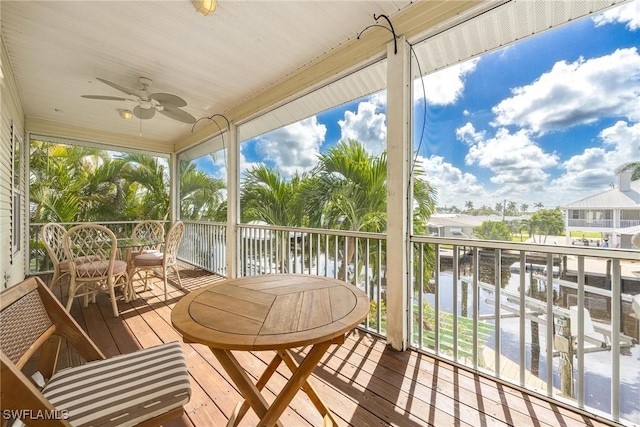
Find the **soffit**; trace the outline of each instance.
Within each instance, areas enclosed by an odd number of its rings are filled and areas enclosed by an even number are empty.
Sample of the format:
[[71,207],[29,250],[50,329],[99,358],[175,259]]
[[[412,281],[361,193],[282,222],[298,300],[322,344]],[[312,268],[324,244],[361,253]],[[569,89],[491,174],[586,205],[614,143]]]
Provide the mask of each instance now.
[[[412,13],[396,17],[394,23],[399,34],[405,35],[413,47],[413,68],[414,78],[419,77],[419,71],[426,75],[485,53],[603,10],[625,0],[550,1],[546,0],[513,0],[506,3],[487,2],[462,11],[444,10],[442,4],[421,5],[412,9]],[[250,121],[241,124],[238,133],[241,142],[317,114],[329,109],[377,92],[386,88],[386,61],[379,61],[334,81],[307,94],[291,100]],[[412,26],[417,16],[432,19],[434,24],[427,27],[428,31],[420,33]],[[380,50],[388,43],[390,34],[383,31],[378,34],[384,37],[378,41]],[[419,68],[415,66],[416,57],[420,64]],[[436,25],[437,18],[445,19]]]
[[26,115],[32,122],[43,121],[134,137],[174,143],[190,133],[191,127],[158,114],[150,120],[122,120],[117,113],[117,108],[133,108],[134,104],[127,101],[103,101],[80,98],[84,94],[119,96],[124,94],[94,79],[100,77],[130,88],[136,88],[139,76],[153,79],[151,91],[177,94],[189,103],[184,109],[197,118],[220,112],[234,111],[282,82],[356,37],[359,31],[373,22],[373,14],[393,15],[411,4],[409,0],[359,1],[220,1],[216,13],[208,17],[197,14],[189,0],[156,1],[4,1],[0,2],[2,34]]

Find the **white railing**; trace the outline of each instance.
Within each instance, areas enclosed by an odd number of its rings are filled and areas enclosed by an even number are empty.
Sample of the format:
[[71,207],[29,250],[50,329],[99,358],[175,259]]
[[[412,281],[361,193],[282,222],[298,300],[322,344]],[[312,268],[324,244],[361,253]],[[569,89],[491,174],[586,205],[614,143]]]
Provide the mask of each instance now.
[[[640,364],[640,325],[632,304],[632,296],[640,293],[640,252],[635,250],[517,243],[449,238],[412,236],[412,256],[409,327],[412,348],[467,366],[494,377],[624,423],[640,423],[637,407]],[[337,278],[353,284],[366,292],[372,301],[370,314],[362,327],[383,337],[386,333],[386,236],[382,234],[316,229],[240,224],[238,228],[238,251],[237,256],[239,275],[279,273],[310,274]],[[179,253],[181,259],[226,277],[226,224],[185,220],[186,229]],[[106,222],[120,236],[129,235],[136,222]],[[30,237],[38,244],[40,224],[32,224]],[[37,265],[39,258],[32,258],[30,265]]]
[[226,224],[201,221],[192,221],[184,220],[185,228],[185,232],[179,248],[178,256],[182,260],[194,265],[222,276],[227,276],[226,267],[226,246],[227,240],[226,236],[227,228]]
[[568,219],[568,226],[573,227],[598,228],[614,228],[614,219]]
[[383,336],[386,334],[386,275],[386,236],[381,234],[343,231],[240,224],[239,229],[239,275],[248,275],[286,273],[316,275],[337,278],[353,284],[365,292],[372,302],[370,313],[364,325],[370,331]]
[[410,290],[412,297],[411,335],[413,348],[445,358],[523,387],[605,416],[615,421],[638,423],[640,419],[637,409],[640,363],[639,334],[637,320],[633,313],[631,293],[640,293],[636,273],[640,274],[640,251],[513,243],[492,241],[413,237],[414,281]]
[[637,226],[640,225],[640,220],[631,220],[621,219],[620,222],[620,228],[624,228]]

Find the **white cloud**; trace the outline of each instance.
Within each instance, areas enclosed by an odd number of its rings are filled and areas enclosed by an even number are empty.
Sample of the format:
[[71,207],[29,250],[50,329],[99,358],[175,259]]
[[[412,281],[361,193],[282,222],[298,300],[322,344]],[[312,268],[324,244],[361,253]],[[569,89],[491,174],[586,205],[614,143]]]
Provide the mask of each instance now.
[[287,178],[292,177],[296,172],[300,173],[311,170],[316,163],[318,155],[326,134],[326,126],[318,122],[315,116],[287,126],[271,132],[259,138],[256,143],[256,149],[263,157],[264,163],[272,163],[275,169]]
[[484,131],[476,131],[474,125],[468,121],[466,124],[456,130],[456,137],[460,140],[464,142],[468,145],[472,146],[479,143],[483,141],[485,135]]
[[497,195],[515,193],[519,194],[534,191],[541,191],[550,174],[544,170],[556,166],[559,160],[555,153],[547,153],[532,140],[530,132],[524,129],[519,130],[512,134],[505,128],[498,129],[494,137],[488,139],[485,133],[476,131],[472,123],[467,123],[456,131],[457,138],[469,144],[469,149],[464,161],[468,165],[476,165],[490,170],[494,175],[490,178],[491,182],[500,186]]
[[631,125],[623,121],[619,121],[613,125],[600,131],[599,137],[604,144],[600,147],[591,147],[586,149],[581,153],[571,157],[560,165],[566,172],[550,183],[549,194],[559,194],[563,196],[558,203],[569,203],[604,190],[608,189],[610,184],[617,185],[616,168],[627,162],[634,161],[640,161],[640,122]]
[[415,80],[414,87],[415,101],[425,99],[425,91],[427,103],[431,105],[443,106],[455,103],[462,95],[464,88],[465,80],[465,76],[474,71],[480,58],[476,58],[441,70],[423,77],[424,87],[424,92],[420,79]]
[[248,161],[245,154],[241,152],[240,155],[239,167],[239,171],[241,176],[245,173],[244,172],[257,166],[261,164],[260,162],[252,162]]
[[464,209],[464,200],[481,200],[486,198],[487,194],[474,175],[467,172],[463,172],[458,168],[447,162],[440,156],[433,155],[427,158],[419,155],[416,161],[416,168],[424,172],[423,178],[437,191],[437,205],[442,207],[447,206],[449,207],[456,206],[460,209]]
[[357,112],[345,111],[343,120],[337,120],[341,130],[341,140],[354,139],[360,141],[371,155],[380,155],[386,148],[386,137],[387,131],[385,114],[378,112],[380,107],[386,99],[382,99],[380,95],[375,95],[368,100],[359,103]]
[[634,31],[640,29],[640,1],[636,0],[636,1],[622,5],[623,6],[616,7],[597,15],[592,18],[596,27],[602,26],[607,24],[624,23],[629,30]]
[[205,169],[212,171],[211,175],[216,178],[223,179],[226,183],[227,177],[227,164],[228,160],[227,153],[227,149],[225,148],[209,155],[201,158],[199,162],[200,164],[205,165]]
[[632,121],[640,121],[640,56],[635,48],[620,49],[609,55],[586,60],[582,58],[572,63],[564,61],[557,62],[549,72],[543,74],[531,84],[513,89],[513,96],[500,102],[493,110],[496,116],[493,126],[514,125],[529,128],[535,132],[543,133],[555,130],[565,129],[574,125],[594,123],[603,117],[625,117]]

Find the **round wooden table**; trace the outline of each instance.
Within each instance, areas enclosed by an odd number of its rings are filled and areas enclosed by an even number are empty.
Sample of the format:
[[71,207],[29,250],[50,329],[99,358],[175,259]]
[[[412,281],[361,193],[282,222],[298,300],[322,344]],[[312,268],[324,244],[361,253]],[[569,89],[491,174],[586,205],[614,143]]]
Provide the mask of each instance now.
[[[306,392],[323,417],[326,425],[337,425],[333,416],[309,383],[308,378],[331,344],[342,344],[347,333],[363,321],[369,312],[369,300],[365,293],[350,284],[331,278],[305,275],[281,274],[243,277],[206,286],[182,298],[174,307],[171,318],[174,326],[183,336],[185,342],[203,343],[209,347],[238,387],[245,400],[237,408],[228,425],[236,425],[250,406],[261,419],[259,426],[280,425],[278,419],[301,387]],[[276,350],[276,355],[255,385],[230,350]],[[289,367],[293,374],[270,407],[260,392],[282,361]],[[299,365],[295,362],[288,349],[308,345],[313,346]]]

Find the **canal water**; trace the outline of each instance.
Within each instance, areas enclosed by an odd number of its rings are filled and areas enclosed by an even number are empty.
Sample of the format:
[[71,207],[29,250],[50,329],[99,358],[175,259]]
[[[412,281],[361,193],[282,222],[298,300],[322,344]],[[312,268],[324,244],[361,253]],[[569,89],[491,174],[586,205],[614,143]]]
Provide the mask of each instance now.
[[[607,350],[600,350],[589,344],[584,358],[585,374],[583,383],[585,388],[585,406],[591,409],[609,414],[611,406],[612,353]],[[622,419],[640,425],[640,345],[635,344],[629,348],[623,348],[619,357],[620,369],[620,406]],[[548,369],[553,369],[553,387],[559,391],[561,387],[560,380],[560,364],[559,357],[553,357],[551,363],[546,353],[546,324],[539,324],[537,334],[531,320],[526,320],[525,325],[525,369],[546,382]],[[500,323],[500,354],[519,365],[520,362],[520,317],[503,317]],[[453,313],[453,277],[451,273],[441,273],[439,282],[440,310]],[[488,323],[494,323],[495,303],[494,292],[480,288],[478,292],[478,312]],[[472,285],[464,286],[460,280],[457,287],[458,302],[458,313],[473,318],[473,289]],[[543,281],[533,278],[527,273],[525,277],[525,295],[546,302],[546,288]],[[510,273],[502,285],[506,293],[519,293],[520,274]],[[500,311],[501,316],[510,315],[518,306],[518,300],[503,296],[501,300],[502,304]],[[560,285],[553,283],[554,302],[566,300]],[[492,334],[483,344],[495,351],[495,338]],[[426,293],[425,298],[433,306],[435,302],[435,293]],[[577,360],[574,356],[574,379],[577,377]],[[603,323],[605,319],[593,319]],[[574,380],[574,397],[576,384]]]

